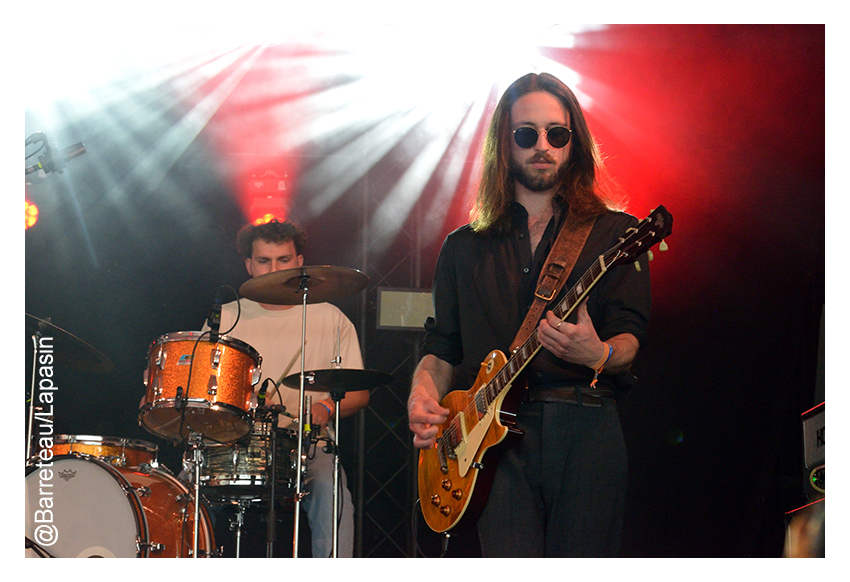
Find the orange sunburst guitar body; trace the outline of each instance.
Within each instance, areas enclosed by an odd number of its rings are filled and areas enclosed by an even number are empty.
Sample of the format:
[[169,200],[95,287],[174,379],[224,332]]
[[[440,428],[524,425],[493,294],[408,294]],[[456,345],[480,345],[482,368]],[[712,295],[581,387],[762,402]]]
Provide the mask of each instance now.
[[[487,501],[499,457],[522,437],[522,431],[516,427],[516,416],[525,388],[521,381],[521,373],[542,347],[535,331],[507,358],[502,351],[495,350],[486,357],[471,389],[449,392],[440,403],[450,411],[447,421],[439,427],[435,447],[420,451],[418,477],[420,507],[426,522],[432,530],[442,533],[455,528],[462,530],[475,524]],[[672,232],[672,217],[663,206],[659,206],[634,228],[630,228],[615,246],[598,258],[579,280],[551,310],[562,321],[566,319],[610,268],[636,259]]]
[[482,364],[473,387],[466,391],[460,390],[451,392],[443,398],[440,405],[451,410],[448,419],[441,427],[437,436],[437,446],[420,452],[419,463],[419,480],[420,504],[426,522],[434,531],[443,532],[453,528],[466,529],[474,524],[483,508],[492,483],[498,457],[508,448],[516,443],[523,434],[515,426],[516,411],[524,389],[515,385],[513,391],[505,389],[487,405],[485,396],[487,388],[508,360],[501,351],[496,350],[490,353]]

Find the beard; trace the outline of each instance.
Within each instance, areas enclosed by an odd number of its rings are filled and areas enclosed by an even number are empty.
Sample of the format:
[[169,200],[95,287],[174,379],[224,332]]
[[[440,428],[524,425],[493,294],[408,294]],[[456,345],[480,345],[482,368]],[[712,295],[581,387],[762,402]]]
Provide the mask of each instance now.
[[[525,163],[520,163],[512,158],[509,165],[509,175],[517,182],[529,190],[535,192],[547,191],[555,187],[561,180],[564,176],[568,165],[566,161],[559,166],[554,166],[545,171],[540,171],[533,168],[528,164],[533,163],[534,157]],[[551,158],[545,157],[545,161],[551,161]]]

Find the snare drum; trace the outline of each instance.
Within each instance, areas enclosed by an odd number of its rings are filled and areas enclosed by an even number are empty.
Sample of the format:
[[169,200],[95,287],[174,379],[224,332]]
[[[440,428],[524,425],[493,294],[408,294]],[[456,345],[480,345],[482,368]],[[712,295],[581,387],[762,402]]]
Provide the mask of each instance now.
[[234,442],[248,435],[251,429],[250,409],[253,386],[258,382],[261,372],[261,357],[251,346],[234,338],[221,335],[216,343],[208,341],[208,335],[200,332],[178,332],[161,336],[151,346],[148,353],[148,367],[144,375],[144,382],[147,389],[145,403],[140,412],[139,422],[149,432],[166,439],[182,441],[188,438],[190,432],[197,433],[212,441],[225,443]]
[[[246,443],[206,446],[204,460],[200,481],[201,488],[206,498],[213,502],[240,500],[253,500],[267,498],[270,479],[271,422],[255,420],[250,440]],[[295,477],[297,473],[297,434],[294,430],[278,428],[276,432],[275,467],[275,498],[282,500],[293,494],[296,488]]]
[[[26,512],[25,536],[39,546],[40,552],[55,557],[121,557],[126,558],[191,557],[194,545],[194,506],[184,485],[166,472],[153,468],[122,468],[95,458],[73,454],[57,457],[49,464],[30,464],[27,469],[25,486]],[[211,557],[215,545],[210,519],[202,505],[198,533],[199,556]]]
[[145,464],[157,467],[158,446],[146,441],[105,436],[83,435],[57,435],[53,440],[52,452],[54,456],[65,455],[72,453],[79,453],[89,455],[116,466],[125,467],[129,466],[134,467]]

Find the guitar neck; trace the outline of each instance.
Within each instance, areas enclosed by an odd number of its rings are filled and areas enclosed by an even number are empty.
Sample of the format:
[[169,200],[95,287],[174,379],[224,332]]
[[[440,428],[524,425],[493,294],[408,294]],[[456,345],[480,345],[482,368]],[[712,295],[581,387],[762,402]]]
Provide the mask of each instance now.
[[[479,405],[489,406],[504,390],[508,389],[541,348],[536,327],[523,344],[516,349],[506,363],[492,380],[487,384],[479,389],[475,397]],[[565,297],[551,310],[561,321],[565,320],[605,274],[613,260],[609,256],[617,250],[613,249],[599,258],[582,276],[578,282],[567,292]]]

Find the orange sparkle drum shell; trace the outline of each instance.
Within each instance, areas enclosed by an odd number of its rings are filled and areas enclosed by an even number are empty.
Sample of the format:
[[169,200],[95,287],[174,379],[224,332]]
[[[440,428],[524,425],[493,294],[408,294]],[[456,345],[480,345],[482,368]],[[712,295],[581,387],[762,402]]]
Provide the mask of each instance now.
[[[147,523],[150,547],[148,557],[153,558],[189,558],[193,557],[194,539],[194,502],[187,487],[180,481],[167,472],[159,469],[148,467],[140,468],[119,468],[123,476],[133,487],[144,509]],[[211,557],[215,551],[214,533],[209,515],[202,504],[199,509],[198,547],[199,557]]]
[[260,378],[261,357],[251,346],[234,338],[221,335],[215,343],[209,341],[209,334],[200,332],[179,332],[161,336],[151,346],[148,353],[148,367],[145,372],[146,398],[140,412],[139,423],[148,431],[165,439],[183,441],[192,433],[197,433],[210,440],[225,443],[234,442],[249,434],[251,429],[251,417],[249,413],[253,388]]
[[89,455],[116,466],[139,466],[145,464],[157,466],[158,446],[147,441],[106,436],[88,435],[58,435],[53,438],[52,452],[54,456],[65,455],[72,453],[77,453]]

